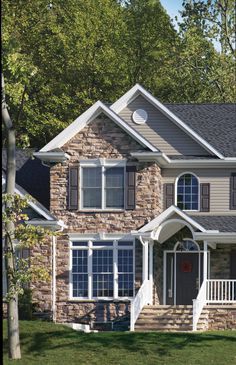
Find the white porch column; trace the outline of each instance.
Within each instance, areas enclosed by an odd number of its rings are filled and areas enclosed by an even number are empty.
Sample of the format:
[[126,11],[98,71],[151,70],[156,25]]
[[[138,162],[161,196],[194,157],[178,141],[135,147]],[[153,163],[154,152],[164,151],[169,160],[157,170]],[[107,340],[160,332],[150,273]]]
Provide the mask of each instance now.
[[150,303],[152,306],[153,302],[153,248],[154,242],[151,240],[149,243],[149,274],[150,290]]
[[142,254],[143,252],[142,263],[142,281],[148,280],[148,242],[146,239],[143,243],[143,250]]
[[208,246],[207,241],[204,241],[204,246],[203,261],[203,281],[205,281],[208,277],[208,255],[207,250]]

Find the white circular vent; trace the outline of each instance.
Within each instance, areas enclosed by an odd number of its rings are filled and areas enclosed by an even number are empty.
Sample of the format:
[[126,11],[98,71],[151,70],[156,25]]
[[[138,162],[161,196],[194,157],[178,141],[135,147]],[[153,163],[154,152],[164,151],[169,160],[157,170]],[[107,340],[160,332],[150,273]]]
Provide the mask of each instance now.
[[147,121],[148,117],[148,115],[146,111],[142,109],[138,109],[133,112],[132,117],[133,121],[137,124],[143,124]]

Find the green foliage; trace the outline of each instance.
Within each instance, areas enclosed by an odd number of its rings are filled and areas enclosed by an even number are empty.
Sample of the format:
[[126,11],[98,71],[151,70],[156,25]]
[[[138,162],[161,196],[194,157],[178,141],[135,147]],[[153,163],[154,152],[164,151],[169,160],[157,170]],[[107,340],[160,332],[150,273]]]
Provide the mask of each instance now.
[[[235,100],[235,65],[234,38],[234,4],[233,0],[219,2],[215,0],[202,1],[198,0],[184,2],[183,18],[178,33],[174,28],[170,19],[159,0],[55,0],[50,8],[48,0],[5,0],[2,5],[3,15],[3,36],[2,40],[3,58],[3,70],[5,78],[7,99],[10,114],[17,132],[17,140],[18,146],[42,147],[96,101],[113,102],[137,82],[141,83],[163,102],[231,102]],[[223,52],[217,52],[213,45],[218,39],[221,43]]]
[[[8,291],[5,298],[7,301],[14,297],[15,293],[22,294],[24,293],[24,289],[29,282],[38,280],[43,281],[49,281],[49,274],[46,268],[40,265],[40,256],[34,257],[30,257],[25,258],[21,256],[22,250],[32,248],[38,244],[43,244],[47,242],[48,237],[54,234],[50,231],[38,226],[32,226],[27,224],[28,216],[22,212],[29,205],[29,197],[24,198],[17,194],[12,195],[4,193],[2,199],[4,204],[7,203],[7,205],[3,211],[2,215],[3,227],[3,232],[6,238],[7,237],[10,244],[4,247],[4,257],[6,261],[13,259],[14,264],[11,269],[7,263],[6,265],[9,284]],[[7,231],[7,222],[12,222],[14,225],[14,231]]]

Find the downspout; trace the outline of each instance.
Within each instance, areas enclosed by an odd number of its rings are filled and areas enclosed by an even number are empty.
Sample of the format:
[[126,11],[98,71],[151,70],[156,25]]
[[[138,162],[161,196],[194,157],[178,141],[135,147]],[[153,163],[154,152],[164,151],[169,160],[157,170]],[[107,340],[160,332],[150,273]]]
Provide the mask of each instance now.
[[52,316],[53,322],[56,322],[56,237],[54,236],[52,236]]

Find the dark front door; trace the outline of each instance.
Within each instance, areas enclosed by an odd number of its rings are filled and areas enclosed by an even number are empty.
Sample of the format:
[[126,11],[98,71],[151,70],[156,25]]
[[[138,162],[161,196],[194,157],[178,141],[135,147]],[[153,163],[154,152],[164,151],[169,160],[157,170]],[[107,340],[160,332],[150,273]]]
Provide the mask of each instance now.
[[176,255],[176,304],[178,305],[184,304],[188,304],[192,305],[192,300],[196,298],[198,293],[199,287],[199,253],[187,253],[177,252]]

